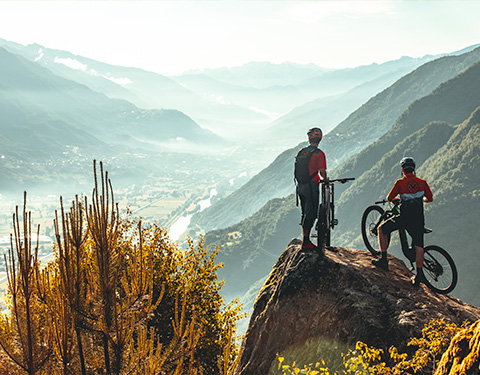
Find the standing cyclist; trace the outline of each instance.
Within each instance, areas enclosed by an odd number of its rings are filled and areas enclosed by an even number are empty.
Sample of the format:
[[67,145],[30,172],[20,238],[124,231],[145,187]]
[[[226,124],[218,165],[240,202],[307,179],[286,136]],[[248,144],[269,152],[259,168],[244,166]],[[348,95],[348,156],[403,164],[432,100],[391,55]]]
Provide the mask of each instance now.
[[310,240],[310,232],[317,217],[319,202],[319,191],[320,175],[323,179],[327,179],[326,166],[326,160],[324,152],[317,148],[322,138],[322,131],[317,127],[312,127],[307,133],[310,145],[300,150],[297,156],[295,164],[295,178],[297,182],[297,193],[300,198],[302,215],[301,222],[303,236],[302,249],[315,249],[316,247]]
[[381,252],[381,259],[371,261],[376,266],[387,269],[388,267],[387,253],[388,243],[388,235],[392,232],[400,227],[404,227],[412,238],[412,243],[416,252],[416,261],[417,273],[412,279],[413,285],[418,285],[423,281],[424,239],[424,215],[423,202],[433,202],[433,195],[427,182],[415,175],[415,162],[413,158],[409,157],[404,157],[400,163],[404,177],[396,181],[387,198],[388,201],[393,201],[398,195],[400,199],[400,215],[395,216],[383,223],[378,229],[379,244]]

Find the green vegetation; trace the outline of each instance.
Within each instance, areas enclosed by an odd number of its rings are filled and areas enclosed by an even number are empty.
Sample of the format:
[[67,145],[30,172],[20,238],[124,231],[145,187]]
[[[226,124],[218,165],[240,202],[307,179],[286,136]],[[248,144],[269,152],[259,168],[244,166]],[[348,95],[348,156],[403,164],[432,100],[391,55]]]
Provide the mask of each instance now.
[[357,342],[354,350],[349,350],[347,354],[342,354],[342,369],[335,371],[331,371],[323,359],[316,363],[300,366],[295,361],[290,365],[284,363],[286,359],[282,356],[278,356],[278,369],[283,375],[292,374],[325,375],[375,375],[396,375],[420,373],[425,374],[432,374],[436,369],[441,357],[456,334],[467,327],[467,321],[460,327],[453,323],[446,323],[443,319],[428,322],[422,331],[422,336],[418,338],[412,338],[408,345],[415,349],[412,353],[400,353],[393,345],[386,354],[383,350],[371,347],[361,342]]
[[133,217],[120,218],[108,175],[100,162],[100,181],[95,170],[95,186],[91,202],[77,196],[68,212],[61,203],[61,211],[56,214],[55,226],[56,238],[56,258],[42,269],[38,260],[38,246],[32,245],[32,232],[31,214],[26,209],[26,193],[22,219],[17,208],[14,218],[14,232],[7,262],[8,283],[7,306],[9,313],[0,314],[0,373],[19,374],[91,374],[95,373],[116,374],[231,374],[237,353],[234,324],[240,317],[240,307],[235,300],[226,306],[220,294],[222,286],[217,277],[216,251],[206,251],[202,239],[195,245],[191,240],[187,249],[180,249],[170,242],[164,229],[154,224],[146,225]]
[[294,237],[300,234],[300,227],[291,225],[292,220],[299,220],[298,209],[295,205],[295,199],[292,195],[284,199],[273,199],[252,216],[230,227],[209,232],[205,235],[205,242],[207,247],[219,247],[219,254],[218,259],[226,265],[219,273],[220,278],[224,277],[227,281],[223,292],[239,295],[244,293],[252,284],[266,275],[273,266],[288,242]]

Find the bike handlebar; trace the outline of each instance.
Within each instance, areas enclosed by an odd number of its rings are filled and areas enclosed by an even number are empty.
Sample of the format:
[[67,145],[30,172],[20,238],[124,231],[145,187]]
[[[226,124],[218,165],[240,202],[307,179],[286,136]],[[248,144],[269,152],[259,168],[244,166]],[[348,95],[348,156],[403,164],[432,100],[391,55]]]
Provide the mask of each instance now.
[[321,183],[326,183],[341,182],[342,184],[352,180],[355,180],[355,178],[342,178],[338,179],[333,179],[321,180]]
[[381,201],[376,201],[375,204],[384,204],[389,202],[395,204],[393,205],[398,205],[400,203],[400,199],[396,198],[394,200],[390,201],[386,200],[388,199],[379,200]]

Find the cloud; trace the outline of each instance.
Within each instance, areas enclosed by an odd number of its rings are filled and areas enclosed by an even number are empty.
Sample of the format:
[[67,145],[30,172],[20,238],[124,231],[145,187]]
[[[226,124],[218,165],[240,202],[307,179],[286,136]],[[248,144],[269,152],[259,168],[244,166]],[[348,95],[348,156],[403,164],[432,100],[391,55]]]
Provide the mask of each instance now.
[[54,61],[55,63],[62,64],[72,69],[76,70],[80,70],[86,72],[87,70],[87,65],[83,64],[77,60],[70,58],[63,58],[55,57]]
[[43,58],[44,55],[43,50],[41,47],[38,52],[39,55],[36,57],[34,61],[36,62]]
[[121,85],[127,85],[133,83],[130,79],[126,77],[122,78],[117,78],[107,75],[103,75],[103,77],[114,82],[115,83]]

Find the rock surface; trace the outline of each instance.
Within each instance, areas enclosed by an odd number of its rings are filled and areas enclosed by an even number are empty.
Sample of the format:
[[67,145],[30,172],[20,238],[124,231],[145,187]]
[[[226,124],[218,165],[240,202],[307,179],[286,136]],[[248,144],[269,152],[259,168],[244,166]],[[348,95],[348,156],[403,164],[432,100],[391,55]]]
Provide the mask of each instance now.
[[443,355],[441,360],[435,373],[435,375],[476,375],[480,374],[480,321],[477,321],[476,323],[458,333],[452,340],[448,349]]
[[[240,358],[236,371],[236,375],[266,375],[276,367],[276,356],[292,349],[310,345],[311,352],[313,343],[328,342],[339,347],[353,347],[358,340],[384,350],[394,344],[401,352],[408,352],[413,348],[405,346],[411,337],[419,336],[425,324],[431,320],[440,318],[459,325],[466,320],[473,322],[480,319],[480,308],[469,305],[451,296],[436,294],[423,285],[416,287],[409,281],[412,274],[401,260],[389,255],[389,270],[378,269],[371,264],[372,257],[367,251],[332,248],[322,256],[314,251],[301,251],[301,240],[293,239],[279,258],[256,300],[249,326],[242,343]],[[322,347],[313,348],[317,361],[323,357]]]

